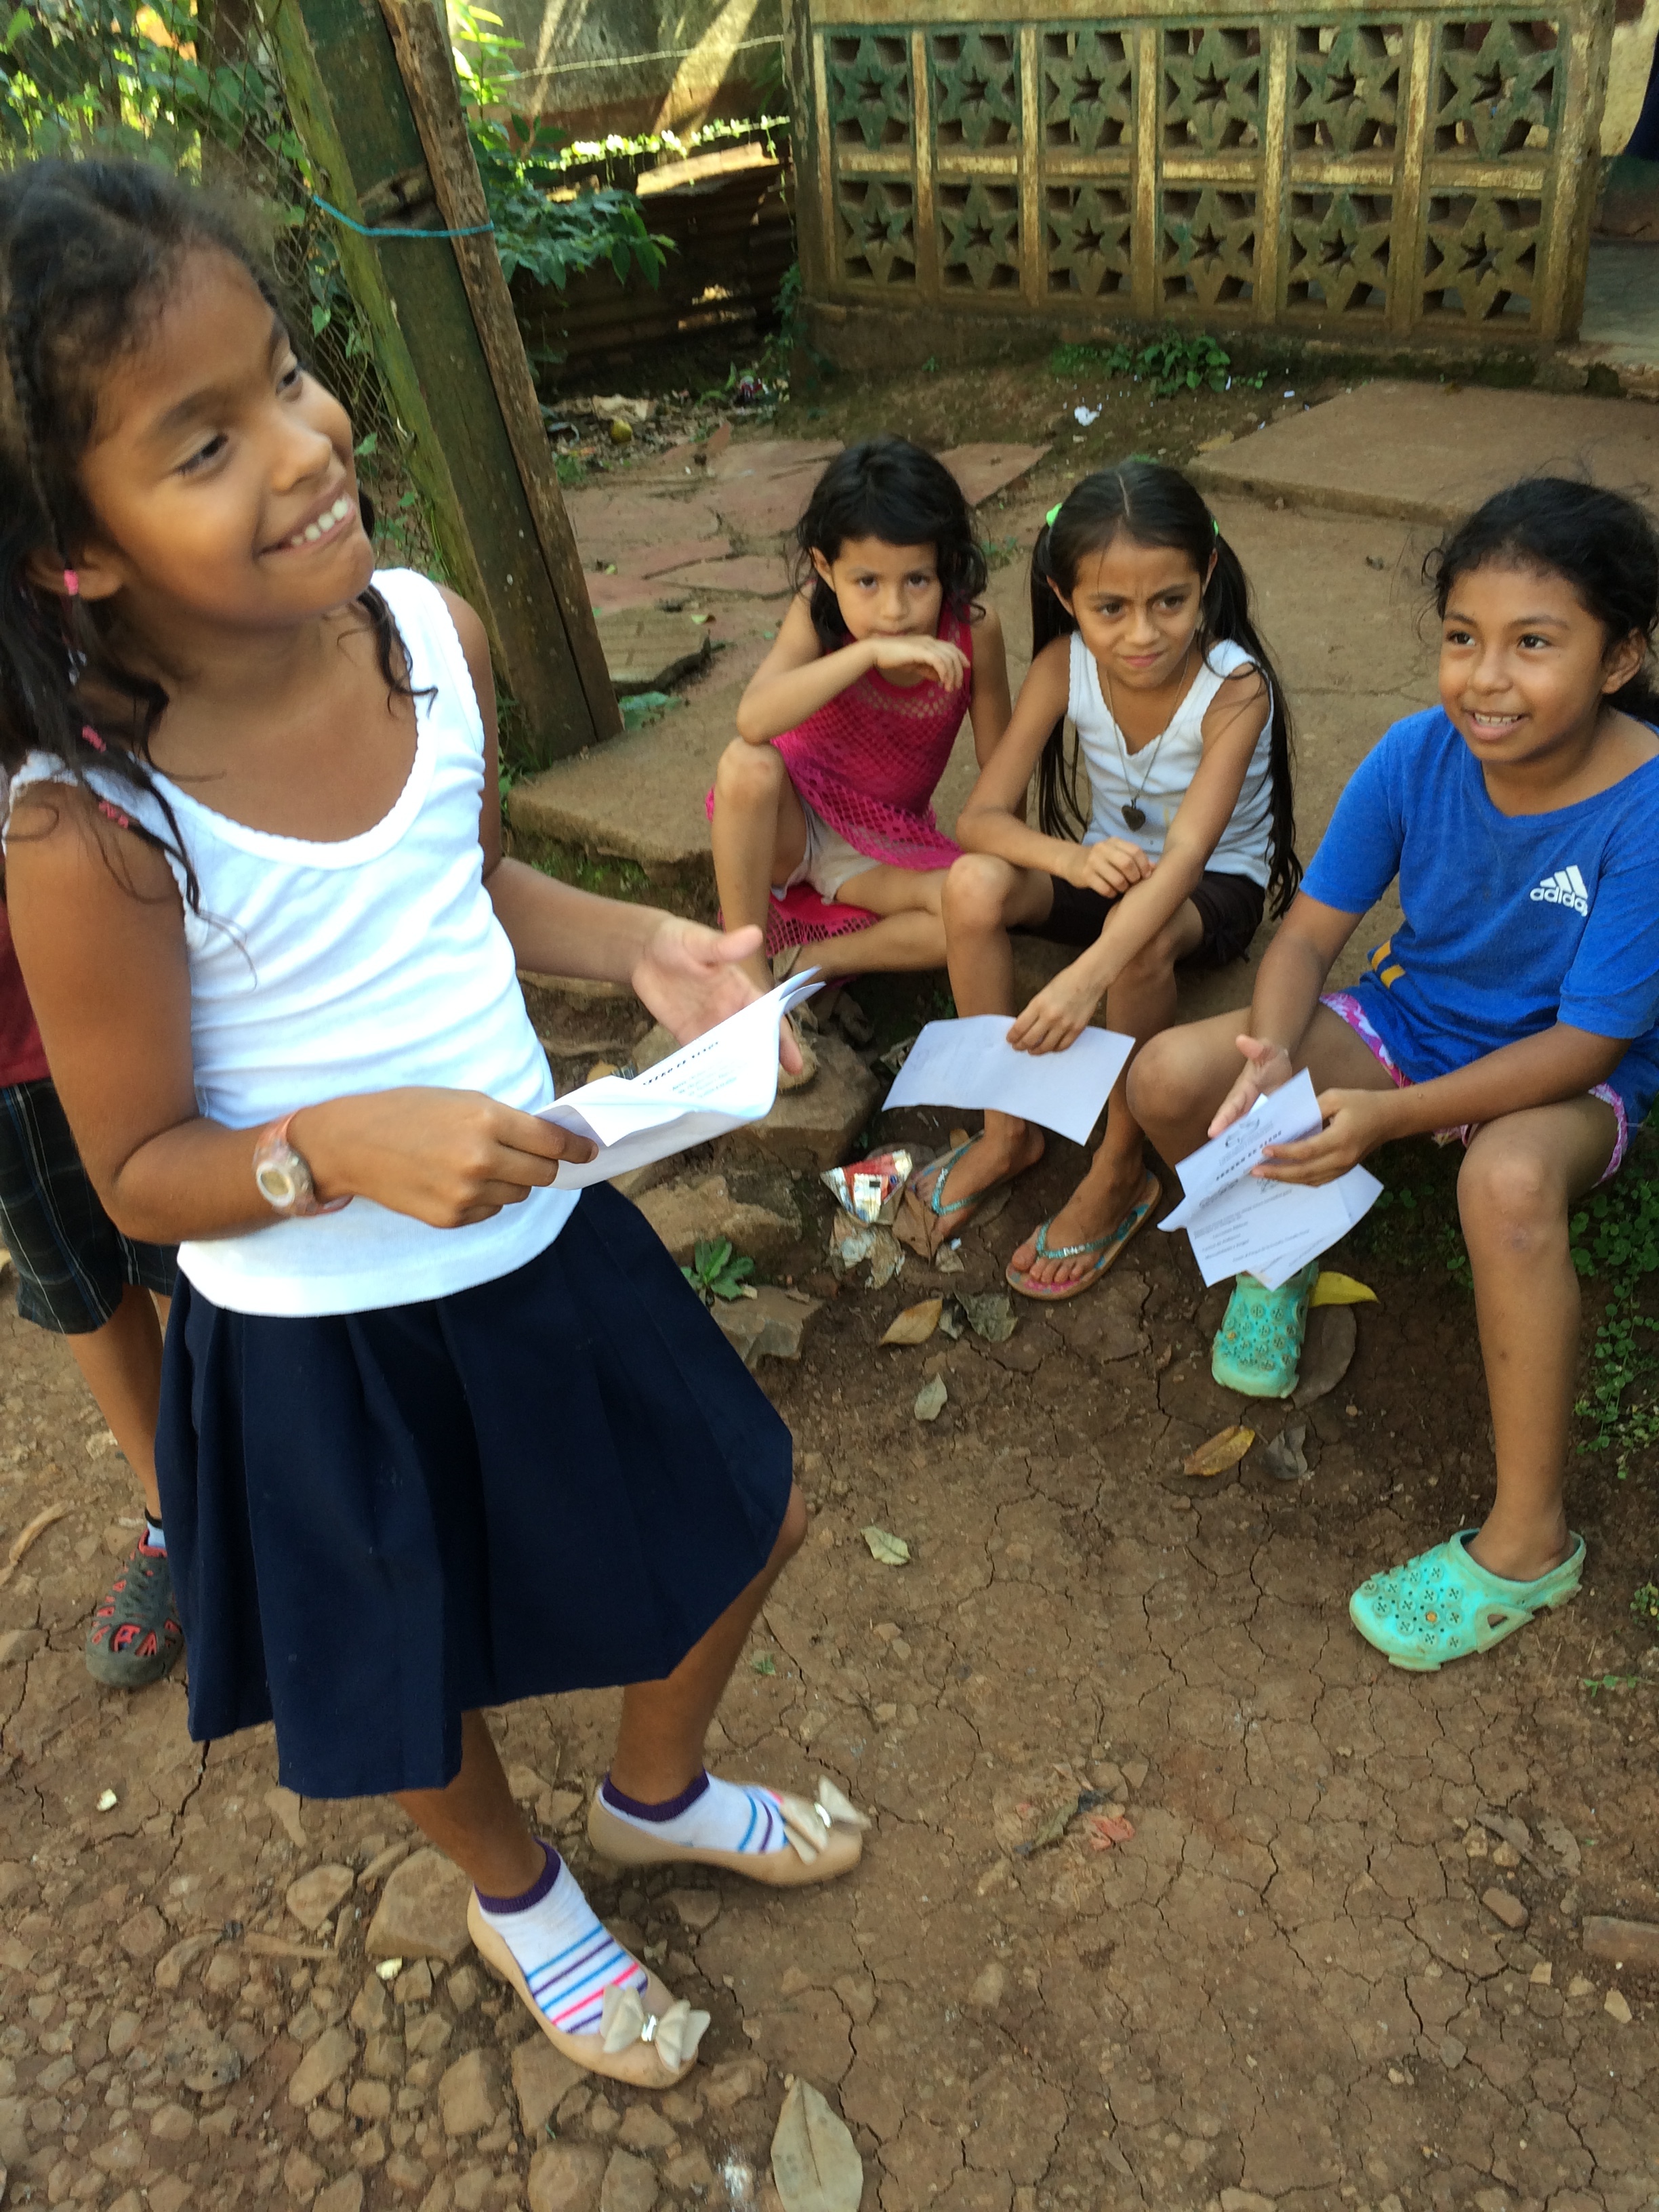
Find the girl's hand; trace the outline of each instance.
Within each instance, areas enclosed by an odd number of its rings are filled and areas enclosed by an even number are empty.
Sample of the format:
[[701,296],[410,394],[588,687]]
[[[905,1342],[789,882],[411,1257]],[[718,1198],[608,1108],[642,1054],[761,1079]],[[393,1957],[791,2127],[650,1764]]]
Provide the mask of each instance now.
[[362,1197],[441,1230],[481,1222],[554,1181],[560,1158],[584,1164],[596,1156],[593,1143],[473,1091],[409,1087],[343,1098],[302,1110],[293,1118],[293,1142],[308,1161],[319,1198]]
[[1061,971],[1030,1001],[1007,1033],[1007,1041],[1017,1049],[1037,1054],[1064,1050],[1073,1043],[1090,1021],[1104,994],[1105,987],[1091,979],[1078,961]]
[[1109,837],[1097,842],[1070,847],[1066,878],[1079,888],[1096,891],[1109,898],[1116,898],[1153,874],[1155,864],[1133,842]]
[[1290,1183],[1316,1186],[1328,1182],[1363,1161],[1370,1152],[1396,1133],[1391,1125],[1396,1093],[1356,1090],[1332,1090],[1320,1094],[1317,1103],[1324,1122],[1319,1132],[1297,1142],[1267,1148],[1261,1166],[1252,1171],[1261,1178]]
[[888,672],[901,670],[918,672],[949,690],[963,689],[969,679],[969,664],[963,653],[954,644],[934,638],[918,636],[875,637],[865,641],[871,647],[872,666]]
[[1254,1109],[1260,1098],[1287,1082],[1295,1071],[1286,1047],[1241,1035],[1235,1041],[1247,1064],[1208,1127],[1207,1136],[1214,1138]]
[[[653,932],[633,969],[629,982],[642,1003],[684,1044],[762,996],[739,964],[760,951],[763,935],[757,925],[725,933],[674,916],[665,915]],[[787,1071],[798,1073],[802,1064],[799,1047],[787,1020],[780,1027],[780,1057]]]

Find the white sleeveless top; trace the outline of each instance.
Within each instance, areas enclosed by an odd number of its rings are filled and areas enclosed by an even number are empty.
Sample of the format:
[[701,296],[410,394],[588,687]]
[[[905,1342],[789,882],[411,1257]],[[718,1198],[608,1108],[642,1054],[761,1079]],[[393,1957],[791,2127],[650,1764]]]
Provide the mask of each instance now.
[[[388,814],[359,836],[319,843],[265,833],[230,820],[159,775],[200,884],[200,914],[185,908],[195,1088],[200,1113],[231,1128],[254,1128],[309,1103],[412,1085],[472,1089],[518,1109],[534,1111],[555,1097],[548,1061],[527,1017],[511,946],[483,885],[478,829],[484,766],[483,726],[459,635],[436,586],[412,571],[392,570],[374,579],[395,617],[416,696],[417,751],[405,786]],[[191,1284],[216,1305],[244,1313],[293,1317],[348,1313],[441,1297],[502,1276],[537,1256],[561,1231],[578,1194],[543,1188],[481,1224],[440,1231],[358,1197],[343,1210],[181,1245],[179,1265]],[[125,812],[160,831],[165,822],[154,803],[112,781],[108,793]],[[61,763],[40,754],[26,762],[13,787],[62,775]]]
[[[1235,641],[1220,641],[1210,647],[1190,688],[1159,739],[1132,754],[1105,701],[1097,662],[1079,632],[1071,636],[1069,710],[1088,772],[1091,800],[1091,821],[1082,841],[1087,845],[1112,836],[1134,842],[1152,859],[1161,858],[1167,833],[1203,758],[1203,718],[1225,678],[1251,661],[1251,655]],[[1268,884],[1271,831],[1271,722],[1259,737],[1233,813],[1206,866],[1211,870]],[[1146,817],[1139,830],[1129,827],[1121,810],[1127,804],[1138,805]]]

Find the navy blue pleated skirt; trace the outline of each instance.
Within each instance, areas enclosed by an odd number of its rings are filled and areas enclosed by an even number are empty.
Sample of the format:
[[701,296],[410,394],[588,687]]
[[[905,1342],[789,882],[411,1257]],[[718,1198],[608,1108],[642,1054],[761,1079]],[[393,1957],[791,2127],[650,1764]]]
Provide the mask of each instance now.
[[791,1435],[636,1208],[605,1187],[595,1187],[540,1257],[496,1281],[431,1302],[314,1320],[252,1316],[217,1308],[180,1277],[168,1334],[156,1455],[172,1566],[188,1654],[190,1734],[206,1741],[274,1718],[282,1782],[301,1795],[328,1798],[444,1786],[459,1771],[463,1712],[535,1696],[666,1676],[769,1560],[789,1502]]

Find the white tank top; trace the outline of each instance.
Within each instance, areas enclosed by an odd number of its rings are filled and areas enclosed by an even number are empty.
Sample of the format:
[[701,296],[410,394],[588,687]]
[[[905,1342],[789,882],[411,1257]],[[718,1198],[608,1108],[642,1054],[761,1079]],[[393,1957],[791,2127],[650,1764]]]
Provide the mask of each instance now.
[[[1161,857],[1168,831],[1203,758],[1203,718],[1224,681],[1239,668],[1252,664],[1249,653],[1235,641],[1221,641],[1209,647],[1194,680],[1159,739],[1132,754],[1106,702],[1096,660],[1079,634],[1071,636],[1069,708],[1091,781],[1091,815],[1083,842],[1086,844],[1113,837],[1132,841],[1153,859]],[[1243,876],[1264,886],[1268,883],[1271,832],[1271,722],[1258,738],[1237,805],[1206,866],[1213,872]],[[1139,829],[1129,827],[1121,811],[1126,805],[1138,805],[1146,817]]]
[[[418,574],[399,569],[375,576],[403,641],[416,707],[418,745],[407,782],[389,813],[365,833],[321,844],[264,832],[230,820],[159,775],[200,884],[200,914],[185,908],[195,1090],[201,1114],[231,1128],[253,1128],[309,1103],[407,1085],[465,1088],[529,1111],[555,1097],[548,1062],[526,1014],[512,949],[483,884],[478,827],[485,759],[483,724],[459,635],[437,588]],[[557,1237],[578,1194],[544,1188],[482,1224],[440,1231],[359,1197],[341,1211],[180,1246],[179,1267],[216,1305],[246,1313],[299,1317],[354,1312],[440,1297],[502,1276],[532,1260]],[[112,781],[108,794],[123,811],[159,831],[165,826],[159,807]],[[31,756],[13,789],[64,772],[51,756]]]

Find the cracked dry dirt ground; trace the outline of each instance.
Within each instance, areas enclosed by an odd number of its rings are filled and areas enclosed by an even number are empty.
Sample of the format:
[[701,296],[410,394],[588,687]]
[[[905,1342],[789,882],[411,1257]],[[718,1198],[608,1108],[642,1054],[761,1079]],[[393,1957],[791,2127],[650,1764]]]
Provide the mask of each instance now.
[[[369,1863],[407,1832],[384,1803],[301,1804],[277,1792],[268,1734],[194,1751],[176,1683],[127,1698],[94,1688],[79,1657],[85,1617],[136,1509],[61,1346],[6,1317],[0,1529],[59,1499],[69,1507],[0,1595],[4,1765],[0,1817],[0,2147],[13,2202],[164,2212],[243,2203],[582,2212],[605,2183],[605,2212],[768,2201],[766,2149],[788,2074],[803,2073],[841,2106],[866,2156],[866,2211],[1040,2212],[1077,2207],[1592,2212],[1659,2203],[1658,1989],[1583,1954],[1578,1922],[1594,1911],[1656,1917],[1651,1687],[1587,1697],[1583,1675],[1635,1670],[1628,1590],[1649,1569],[1654,1516],[1644,1485],[1577,1472],[1572,1512],[1594,1547],[1586,1595],[1488,1658],[1425,1679],[1389,1670],[1351,1633],[1345,1599],[1359,1574],[1445,1533],[1483,1492],[1487,1439],[1468,1301],[1447,1279],[1362,1267],[1380,1290],[1346,1382],[1308,1413],[1311,1480],[1279,1483],[1253,1458],[1215,1484],[1181,1477],[1181,1455],[1238,1412],[1209,1382],[1205,1352],[1216,1308],[1176,1240],[1148,1233],[1103,1291],[1021,1324],[1009,1342],[875,1351],[893,1311],[939,1284],[915,1261],[883,1292],[844,1287],[814,1321],[803,1363],[763,1372],[793,1428],[814,1524],[729,1693],[712,1752],[732,1770],[800,1786],[822,1767],[876,1814],[864,1867],[848,1883],[785,1899],[718,1876],[614,1880],[586,1852],[575,1796],[601,1770],[612,1703],[596,1695],[496,1717],[514,1785],[556,1831],[599,1908],[713,2019],[702,2069],[673,2097],[570,2087],[532,2142],[513,2091],[512,2049],[539,2039],[486,1974],[417,1967],[365,2004],[364,1931],[380,1890]],[[990,1286],[1021,1232],[1075,1177],[1073,1149],[1059,1144],[997,1221],[969,1235],[958,1289]],[[1133,1838],[1100,1851],[1083,1827],[1023,1856],[1052,1808],[1090,1786],[1127,1808]],[[295,1877],[330,1860],[360,1872],[331,1934],[310,1938],[283,1909]],[[307,2112],[287,2094],[302,2056],[331,2033],[344,2072]],[[909,1410],[929,1359],[943,1355],[951,1401],[931,1428]],[[878,1566],[858,1534],[873,1522],[908,1539],[909,1566]],[[1479,1900],[1496,1883],[1530,1912],[1512,1934]],[[467,2052],[466,2098],[439,2088]]]

